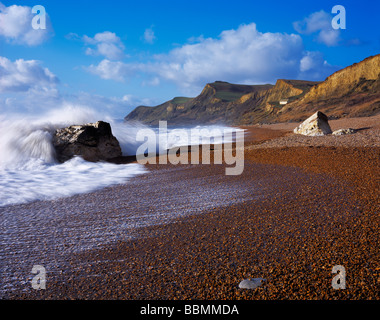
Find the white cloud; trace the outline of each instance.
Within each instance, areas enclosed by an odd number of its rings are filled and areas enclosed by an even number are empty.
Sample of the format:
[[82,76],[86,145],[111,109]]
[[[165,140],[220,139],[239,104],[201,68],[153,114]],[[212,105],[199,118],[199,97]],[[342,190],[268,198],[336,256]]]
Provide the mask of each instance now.
[[302,34],[311,34],[315,32],[317,32],[321,30],[325,30],[331,28],[332,30],[331,22],[332,16],[326,12],[322,10],[318,12],[316,12],[311,14],[303,20],[294,22],[293,25],[296,31]]
[[36,115],[52,110],[56,110],[66,105],[77,106],[91,110],[96,110],[97,114],[101,115],[97,120],[103,119],[107,121],[106,117],[117,118],[122,119],[138,105],[156,105],[160,101],[149,99],[142,99],[136,96],[130,94],[126,94],[121,97],[106,97],[101,95],[93,94],[86,92],[80,92],[73,94],[63,94],[56,90],[30,90],[26,92],[13,93],[0,95],[0,114],[6,115],[15,114],[21,114],[30,113]]
[[159,77],[155,76],[157,77],[155,77],[147,81],[143,81],[142,84],[144,86],[156,86],[160,85],[160,81]]
[[111,61],[107,59],[103,59],[98,65],[91,65],[88,67],[84,67],[87,71],[98,76],[103,79],[109,80],[113,80],[117,81],[122,82],[128,77],[132,75],[138,67],[137,65],[127,64],[120,61]]
[[65,36],[66,39],[76,41],[82,41],[82,37],[81,37],[76,33],[71,32],[66,35]]
[[[158,77],[174,82],[185,90],[185,92],[195,93],[207,83],[217,80],[222,80],[237,83],[248,83],[252,84],[273,83],[279,78],[288,78],[299,79],[301,76],[311,80],[316,80],[317,70],[319,75],[327,76],[332,69],[317,55],[311,55],[304,50],[302,38],[298,35],[278,33],[262,33],[257,30],[255,23],[247,25],[242,25],[236,30],[223,31],[218,38],[209,38],[205,39],[201,37],[197,43],[187,44],[173,50],[167,54],[156,56],[156,61],[146,65],[144,71],[155,73]],[[308,69],[301,70],[301,62],[306,55],[312,63]]]
[[91,94],[87,92],[81,92],[70,96],[65,96],[62,101],[89,107],[100,112],[116,117],[122,118],[134,109],[137,105],[153,105],[158,102],[147,98],[142,99],[138,97],[131,94],[126,94],[121,97],[107,97],[100,95],[95,94]]
[[[125,55],[124,54],[124,50],[125,48],[119,37],[114,33],[107,31],[101,33],[97,33],[93,38],[84,35],[82,39],[85,43],[87,45],[91,46],[95,46],[95,48],[88,47],[86,50],[86,55],[99,55],[103,56],[108,59],[113,60],[118,60],[122,59]],[[74,34],[67,35],[72,39]]]
[[39,45],[49,38],[52,33],[52,29],[49,17],[46,13],[46,29],[40,29],[36,30],[31,27],[32,19],[36,15],[32,13],[32,8],[27,6],[22,6],[14,5],[7,7],[0,2],[0,36],[4,37],[9,42],[15,44],[21,44],[31,46]]
[[163,80],[175,83],[183,93],[190,95],[197,95],[206,83],[222,80],[234,83],[253,84],[273,83],[280,78],[316,80],[321,80],[338,69],[325,62],[321,53],[315,52],[305,52],[301,35],[281,33],[262,33],[257,30],[255,23],[246,25],[242,25],[236,29],[224,31],[216,38],[192,38],[190,42],[167,53],[153,56],[151,61],[143,63],[132,62],[112,61],[105,59],[98,64],[85,67],[86,70],[104,79],[119,81],[123,81],[137,73],[145,74],[142,78],[152,80],[144,80],[141,85],[158,85]]
[[56,106],[60,98],[59,90],[57,89],[58,79],[50,70],[41,66],[39,61],[33,60],[26,60],[20,59],[13,62],[4,57],[0,57],[0,113],[6,114],[13,113],[17,113],[34,112],[38,110],[49,109]]
[[333,29],[331,23],[332,19],[332,15],[322,10],[311,14],[303,20],[294,22],[293,25],[294,29],[301,34],[309,35],[311,34],[318,33],[316,40],[328,46],[335,46],[339,44],[341,40],[340,35],[340,31]]
[[145,30],[144,35],[144,40],[146,43],[153,44],[156,39],[156,37],[152,28],[149,28]]
[[321,30],[318,36],[317,40],[322,43],[323,43],[328,46],[335,46],[339,44],[341,40],[340,37],[340,32],[337,30],[332,29],[330,30]]
[[300,78],[309,78],[318,80],[318,79],[322,80],[328,75],[338,70],[335,67],[331,65],[325,60],[324,61],[323,55],[319,52],[306,52],[304,57],[300,60]]
[[31,90],[45,90],[54,88],[58,81],[57,77],[48,69],[41,67],[39,62],[35,60],[27,60],[19,59],[13,62],[6,58],[0,56],[0,92],[25,92]]

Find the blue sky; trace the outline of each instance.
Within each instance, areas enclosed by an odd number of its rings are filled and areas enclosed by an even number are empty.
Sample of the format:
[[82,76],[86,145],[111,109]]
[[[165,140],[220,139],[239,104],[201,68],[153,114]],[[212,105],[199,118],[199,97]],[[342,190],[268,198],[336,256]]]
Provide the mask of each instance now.
[[[88,106],[108,113],[116,117],[123,117],[139,104],[156,105],[177,96],[196,96],[206,83],[218,80],[248,84],[273,83],[279,78],[314,80],[322,80],[335,71],[380,52],[379,1],[266,1],[168,1],[79,1],[0,1],[0,113],[26,112],[37,113],[61,104],[70,103]],[[44,6],[48,16],[46,30],[31,30],[31,8],[36,5]],[[332,9],[336,5],[343,5],[346,10],[346,30],[334,30],[331,25]]]

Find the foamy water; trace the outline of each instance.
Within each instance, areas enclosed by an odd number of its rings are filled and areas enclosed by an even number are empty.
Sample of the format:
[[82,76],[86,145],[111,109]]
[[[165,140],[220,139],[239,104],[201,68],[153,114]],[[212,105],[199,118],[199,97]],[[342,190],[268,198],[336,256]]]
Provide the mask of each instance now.
[[[52,143],[52,134],[55,129],[71,125],[93,122],[104,119],[104,115],[100,115],[90,109],[70,106],[66,106],[61,109],[39,117],[18,117],[14,116],[1,119],[0,134],[0,206],[22,203],[38,200],[49,200],[89,192],[112,185],[126,182],[129,178],[147,172],[143,165],[135,164],[119,165],[103,162],[92,163],[76,157],[62,164],[57,162],[55,156],[55,150]],[[125,124],[123,128],[116,130],[119,134],[123,153],[133,152],[133,146],[135,142],[134,133],[138,129],[136,125],[129,127]]]
[[[123,155],[135,155],[141,142],[136,141],[137,131],[149,128],[139,123],[124,123],[120,121],[115,121],[106,115],[98,113],[88,108],[67,105],[59,109],[39,117],[27,116],[1,116],[0,124],[0,206],[24,203],[39,200],[50,200],[62,197],[66,197],[81,193],[86,193],[112,185],[124,183],[130,178],[147,172],[144,166],[137,164],[117,165],[104,162],[91,163],[76,157],[62,164],[57,162],[54,148],[52,142],[52,134],[56,129],[72,125],[83,124],[103,120],[111,123],[113,133],[118,140],[122,149]],[[199,127],[182,129],[189,134],[184,138],[175,134],[180,129],[169,129],[167,135],[167,142],[163,149],[171,148],[175,146],[198,144],[201,139],[202,129],[218,130],[222,134],[214,138],[213,143],[229,142],[222,137],[225,130],[236,130],[222,127]],[[153,129],[157,135],[157,151],[159,139],[159,129]]]
[[138,164],[118,165],[107,163],[93,163],[85,161],[79,156],[59,165],[52,165],[42,164],[37,161],[33,164],[29,162],[32,168],[14,169],[4,169],[0,170],[0,205],[5,205],[21,203],[38,200],[49,200],[57,198],[70,196],[81,193],[86,193],[101,188],[116,184],[124,183],[130,178],[136,175],[146,173],[144,167]]

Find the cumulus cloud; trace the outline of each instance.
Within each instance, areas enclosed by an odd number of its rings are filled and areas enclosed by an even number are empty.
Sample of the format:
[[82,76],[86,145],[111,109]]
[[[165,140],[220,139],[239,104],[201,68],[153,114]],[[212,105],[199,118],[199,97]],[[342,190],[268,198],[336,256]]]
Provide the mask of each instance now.
[[127,78],[133,75],[135,71],[139,69],[138,65],[131,64],[127,64],[120,61],[111,61],[107,59],[103,59],[98,65],[91,65],[87,67],[84,67],[84,69],[93,74],[98,76],[103,79],[108,80],[114,80],[119,82],[123,82]]
[[331,23],[332,19],[332,15],[322,10],[311,14],[303,20],[294,22],[293,25],[294,29],[301,34],[308,35],[313,34],[317,34],[316,39],[319,42],[324,44],[328,46],[334,46],[338,45],[341,41],[340,35],[340,31],[333,29]]
[[92,94],[87,92],[80,92],[72,94],[64,94],[56,90],[51,90],[41,91],[29,90],[28,92],[4,94],[0,95],[0,114],[22,114],[27,113],[38,114],[45,113],[50,110],[59,108],[66,105],[78,106],[95,110],[100,114],[104,116],[121,119],[138,105],[156,105],[160,101],[149,99],[142,99],[136,96],[130,94],[126,94],[120,97],[108,97],[96,94]]
[[274,83],[278,78],[320,80],[338,69],[324,61],[322,53],[305,51],[301,35],[281,33],[262,33],[258,31],[255,23],[246,25],[242,25],[236,29],[224,31],[216,38],[192,38],[190,42],[167,53],[153,56],[149,62],[140,63],[104,60],[97,65],[90,65],[86,70],[104,79],[122,81],[138,73],[143,73],[150,81],[144,81],[141,85],[157,85],[163,80],[173,82],[186,94],[197,94],[206,83],[221,80],[237,83],[253,84]]
[[313,52],[307,51],[303,57],[300,62],[300,79],[309,79],[322,80],[327,76],[338,70],[335,66],[330,65],[323,57],[322,53],[318,52]]
[[46,13],[46,29],[32,29],[32,21],[35,14],[32,13],[32,8],[27,6],[22,6],[14,5],[7,7],[0,2],[0,36],[4,38],[9,42],[13,44],[19,44],[31,46],[39,45],[49,38],[52,34],[52,29],[49,17]]
[[140,98],[134,95],[130,94],[126,94],[120,97],[106,97],[101,95],[88,93],[89,92],[81,92],[68,96],[62,97],[62,102],[67,102],[80,105],[85,106],[91,107],[93,109],[98,110],[109,115],[122,118],[127,114],[133,110],[136,106],[141,105],[153,105],[159,102],[146,98]]
[[157,76],[148,80],[146,80],[142,82],[142,86],[154,86],[152,87],[160,85],[160,80]]
[[[97,33],[94,37],[89,37],[85,34],[82,39],[85,44],[89,46],[86,50],[86,55],[99,55],[111,60],[118,60],[122,59],[125,55],[124,54],[124,50],[125,48],[119,37],[114,33],[107,31],[101,33]],[[73,38],[75,34],[69,34],[68,37]]]
[[184,87],[212,81],[227,79],[234,82],[247,83],[260,83],[273,82],[275,78],[286,76],[296,76],[298,66],[303,50],[302,37],[293,34],[269,33],[261,33],[256,29],[256,25],[253,23],[248,25],[242,25],[236,30],[223,31],[217,39],[211,38],[204,39],[195,44],[187,44],[173,50],[167,55],[156,56],[157,62],[150,67],[164,78],[177,82],[181,82]]
[[[246,25],[241,25],[238,29],[223,31],[218,38],[199,38],[198,42],[184,45],[171,51],[167,54],[155,56],[155,61],[145,66],[145,70],[155,73],[158,77],[174,82],[187,91],[188,89],[194,92],[198,90],[208,82],[212,82],[216,80],[223,80],[236,83],[258,84],[263,83],[273,83],[279,78],[289,78],[298,79],[302,77],[311,80],[320,80],[319,76],[326,77],[333,68],[323,61],[321,54],[312,54],[305,51],[302,39],[299,35],[282,33],[262,33],[258,31],[255,23]],[[306,68],[305,56],[309,62]]]
[[149,44],[153,44],[156,39],[156,37],[152,28],[151,26],[151,28],[147,28],[144,33],[144,36],[143,37],[145,42]]
[[40,62],[35,60],[27,60],[19,59],[13,62],[6,58],[0,56],[0,92],[24,92],[30,90],[39,90],[37,89],[45,90],[53,88],[58,82],[57,78],[49,69],[41,67]]
[[13,61],[0,56],[0,113],[15,113],[34,112],[38,110],[47,109],[57,105],[60,98],[60,94],[57,88],[59,81],[57,77],[48,69],[41,66],[41,62],[34,60],[28,60],[20,59]]

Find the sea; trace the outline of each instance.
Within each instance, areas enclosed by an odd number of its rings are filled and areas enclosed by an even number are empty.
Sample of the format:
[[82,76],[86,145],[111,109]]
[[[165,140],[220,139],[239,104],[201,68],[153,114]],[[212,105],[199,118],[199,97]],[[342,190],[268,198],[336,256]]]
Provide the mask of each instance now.
[[[0,115],[0,207],[10,205],[26,203],[41,200],[51,200],[83,193],[87,193],[113,185],[127,183],[131,178],[148,173],[144,166],[138,163],[122,164],[114,164],[106,162],[88,162],[77,156],[64,163],[59,163],[56,159],[56,155],[52,140],[53,133],[56,129],[69,126],[94,122],[101,120],[109,122],[114,135],[119,141],[124,156],[135,155],[138,148],[143,142],[135,140],[140,129],[151,129],[160,134],[159,128],[152,128],[137,122],[126,122],[115,119],[108,115],[101,114],[90,108],[67,105],[56,110],[37,115]],[[178,138],[167,142],[166,149],[185,144],[191,145],[203,140],[191,133],[192,127],[170,128],[167,132],[180,129],[189,132],[189,141],[182,141]],[[220,133],[237,129],[224,126],[197,126],[196,129],[219,129]],[[214,143],[226,142],[225,137],[217,135],[214,139]]]

